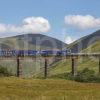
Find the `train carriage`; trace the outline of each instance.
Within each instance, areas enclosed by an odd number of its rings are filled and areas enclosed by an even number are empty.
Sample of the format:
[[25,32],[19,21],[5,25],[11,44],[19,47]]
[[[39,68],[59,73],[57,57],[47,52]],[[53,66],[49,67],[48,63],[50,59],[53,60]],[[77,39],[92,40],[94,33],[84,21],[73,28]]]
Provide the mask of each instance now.
[[65,56],[71,53],[71,50],[70,49],[62,50],[39,50],[41,51],[33,50],[20,50],[10,49],[8,50],[0,50],[0,56],[36,56],[40,55],[45,56],[51,56],[49,55],[57,56],[55,55],[61,56],[61,55]]

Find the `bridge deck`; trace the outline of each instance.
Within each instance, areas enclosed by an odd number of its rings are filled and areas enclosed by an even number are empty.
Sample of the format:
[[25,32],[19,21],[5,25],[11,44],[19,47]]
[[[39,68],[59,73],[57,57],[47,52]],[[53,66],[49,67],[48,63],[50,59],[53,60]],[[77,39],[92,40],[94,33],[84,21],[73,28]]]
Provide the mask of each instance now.
[[66,58],[75,57],[90,57],[88,56],[100,57],[100,53],[70,53],[72,54],[62,55],[42,55],[30,56],[26,55],[12,56],[7,55],[3,56],[0,56],[0,60],[1,58],[6,59],[6,58],[8,59],[12,58],[10,59],[16,59],[17,57],[22,58],[32,58],[45,57],[49,58],[52,57],[68,57]]

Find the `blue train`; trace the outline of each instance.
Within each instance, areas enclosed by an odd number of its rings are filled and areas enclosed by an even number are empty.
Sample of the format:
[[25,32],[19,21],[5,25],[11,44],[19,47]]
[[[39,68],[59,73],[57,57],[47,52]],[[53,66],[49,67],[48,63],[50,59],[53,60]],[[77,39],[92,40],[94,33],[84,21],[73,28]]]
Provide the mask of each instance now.
[[43,55],[41,56],[49,55],[47,56],[52,55],[56,55],[54,56],[59,55],[66,55],[71,53],[71,50],[70,49],[62,50],[54,50],[56,51],[52,50],[39,50],[41,51],[33,50],[15,50],[12,49],[8,50],[0,50],[0,56],[34,56]]

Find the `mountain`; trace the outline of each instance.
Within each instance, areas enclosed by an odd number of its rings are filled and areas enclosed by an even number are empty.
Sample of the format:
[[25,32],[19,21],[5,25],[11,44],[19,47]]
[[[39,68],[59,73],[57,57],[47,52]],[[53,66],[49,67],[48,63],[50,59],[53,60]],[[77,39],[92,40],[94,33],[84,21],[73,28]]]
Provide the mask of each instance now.
[[[20,35],[11,37],[1,38],[0,39],[0,43],[1,49],[13,49],[28,50],[44,50],[49,49],[51,50],[54,49],[52,50],[57,49],[55,50],[61,49],[67,46],[68,45],[63,42],[54,38],[44,35],[40,34],[26,34],[24,35]],[[29,60],[27,59],[26,61],[25,59],[20,62],[21,63],[23,67],[22,69],[23,71],[22,70],[23,77],[32,77],[33,74],[36,74],[42,72],[40,71],[44,72],[44,59],[42,58],[37,58],[36,60],[35,58],[35,62],[33,59]],[[1,66],[5,67],[15,75],[16,73],[16,61],[14,60],[0,60],[0,66]],[[49,62],[50,64],[54,62],[54,61],[53,57]]]
[[[78,40],[68,46],[68,47],[72,49],[72,52],[80,52],[89,53],[87,52],[92,53],[100,53],[100,30],[98,31],[97,31],[93,33]],[[49,76],[54,77],[58,77],[56,78],[60,77],[63,78],[66,74],[67,72],[71,72],[71,59],[66,59],[68,60],[64,59],[66,60],[62,60],[53,64],[51,67],[51,69],[49,71]],[[95,60],[90,57],[91,58],[87,57],[85,58],[79,58],[77,64],[77,69],[78,71],[83,69],[86,68],[93,69],[97,74],[98,72],[98,59],[95,58]],[[82,50],[78,51],[78,49],[77,49],[79,44],[83,44],[80,46],[82,46]]]
[[[72,50],[73,53],[82,52],[84,50],[86,51],[85,49],[87,49],[88,48],[88,50],[87,51],[89,51],[89,52],[100,52],[100,48],[99,48],[100,46],[99,45],[100,45],[100,30],[97,31],[91,34],[81,38],[82,38],[72,43],[72,44],[69,45],[69,47]],[[97,49],[94,48],[99,48],[98,51],[94,51],[97,50]],[[96,42],[98,42],[96,43]],[[92,50],[93,49],[93,50]],[[95,49],[95,50],[94,49]]]
[[[39,49],[39,46],[41,47],[40,49],[61,49],[62,47],[62,45],[70,48],[74,50],[72,51],[75,52],[77,51],[77,45],[81,44],[82,42],[82,50],[79,51],[84,52],[86,52],[90,50],[92,51],[90,52],[100,52],[100,38],[99,40],[100,34],[100,30],[95,32],[94,33],[84,37],[76,41],[70,45],[66,45],[66,44],[58,40],[44,35],[38,34],[32,34],[20,35],[12,37],[8,37],[6,38],[0,39],[1,46],[4,48],[12,48],[21,49],[27,49],[27,45],[29,49]],[[29,77],[33,76],[37,77],[39,74],[44,72],[44,61],[43,59],[39,60],[37,58],[37,61],[32,61],[34,60],[28,61],[29,60],[21,61],[23,68],[23,76],[25,77]],[[57,62],[52,63],[53,60],[50,60],[50,62],[48,72],[49,75],[47,76],[53,77],[57,76],[58,77],[63,77],[66,73],[71,71],[71,59],[64,59],[66,60],[61,60]],[[85,68],[89,68],[95,70],[97,73],[98,71],[98,62],[97,64],[98,58],[97,61],[95,61],[90,58],[86,58],[82,59],[77,59],[79,60],[77,66],[77,70],[81,70]],[[1,65],[8,68],[10,70],[15,74],[16,70],[16,66],[15,61],[2,61],[1,59],[0,64]],[[47,42],[48,40],[52,41],[56,41],[54,42],[58,44],[56,45],[58,46],[52,47],[49,42]],[[41,40],[45,40],[45,41],[41,43],[41,41],[39,42],[42,44],[35,42]],[[96,38],[95,41],[94,41],[89,44],[87,43],[90,41],[95,40],[92,38]],[[25,44],[25,48],[23,46],[23,44]],[[43,76],[42,74],[41,76]]]
[[50,50],[55,49],[61,49],[65,47],[67,46],[65,45],[68,45],[63,42],[59,40],[45,35],[39,34],[26,34],[22,35],[14,36],[12,37],[0,38],[0,45],[2,49],[12,49],[10,48],[15,49],[24,49],[22,50],[29,49],[39,50],[44,49],[52,49]]

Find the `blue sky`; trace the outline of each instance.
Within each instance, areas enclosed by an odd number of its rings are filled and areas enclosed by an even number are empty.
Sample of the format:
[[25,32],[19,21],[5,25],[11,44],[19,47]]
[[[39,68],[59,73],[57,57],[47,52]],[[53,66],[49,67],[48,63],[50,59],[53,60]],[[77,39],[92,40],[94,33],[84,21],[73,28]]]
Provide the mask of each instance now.
[[[17,26],[17,30],[19,29],[20,31],[19,25],[20,27],[24,19],[29,18],[32,20],[35,20],[31,17],[35,17],[35,19],[38,17],[45,18],[48,23],[46,23],[47,25],[49,22],[50,28],[48,25],[47,28],[50,31],[47,31],[44,27],[43,32],[40,33],[43,34],[57,38],[63,41],[70,42],[88,34],[89,34],[99,29],[100,27],[100,11],[99,13],[100,7],[100,0],[0,0],[0,19],[1,27],[0,36],[9,36],[14,35],[13,32],[8,32],[4,31],[6,26],[7,30],[8,29],[14,25],[14,27]],[[89,19],[88,18],[92,19],[87,22],[95,23],[94,24],[94,26],[90,26],[85,23],[84,22],[85,19]],[[83,20],[83,22],[81,22],[81,20],[76,21],[78,22],[74,22],[73,23],[72,18],[74,19],[79,18]],[[31,25],[26,25],[29,21],[27,23],[25,19],[25,27],[29,26]],[[83,28],[82,26],[86,25],[89,28]],[[37,26],[42,28],[41,29],[40,31],[41,31],[43,27],[41,26]],[[78,23],[83,23],[81,24],[77,25]],[[66,22],[67,18],[69,18],[68,21],[67,20]],[[65,21],[65,17],[66,15],[66,19]],[[38,32],[37,30],[34,32]],[[1,30],[3,29],[4,27],[4,30]],[[33,25],[35,24],[30,24]],[[78,26],[80,25],[81,27]],[[44,31],[45,29],[45,33]],[[16,32],[15,30],[14,32]],[[91,18],[92,17],[94,18]]]

